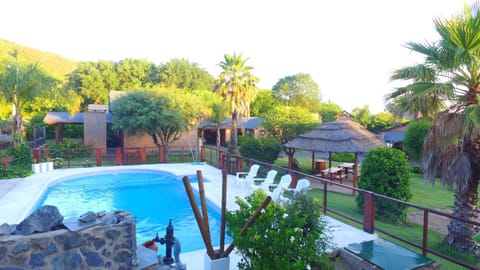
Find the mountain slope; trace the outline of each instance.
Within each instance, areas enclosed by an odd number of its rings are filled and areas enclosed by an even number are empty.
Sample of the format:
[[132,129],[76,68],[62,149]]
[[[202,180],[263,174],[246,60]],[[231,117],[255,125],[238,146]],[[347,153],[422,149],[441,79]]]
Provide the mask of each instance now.
[[28,64],[33,63],[38,63],[40,67],[56,78],[63,80],[67,74],[71,73],[77,66],[77,62],[68,59],[62,56],[56,54],[35,49],[24,46],[2,39],[0,39],[0,64],[13,59],[9,54],[16,49],[18,52],[18,58],[20,63]]

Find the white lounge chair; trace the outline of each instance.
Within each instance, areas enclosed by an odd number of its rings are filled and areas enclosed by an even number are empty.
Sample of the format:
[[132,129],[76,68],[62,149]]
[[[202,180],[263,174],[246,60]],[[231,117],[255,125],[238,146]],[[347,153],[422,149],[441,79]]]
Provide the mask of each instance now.
[[274,202],[280,203],[282,202],[283,192],[288,189],[292,181],[292,179],[291,175],[287,174],[281,177],[280,182],[276,185],[270,185],[270,187],[275,187],[271,193],[268,189],[268,191],[266,191],[266,194],[270,196]]
[[[262,189],[266,191],[269,190],[269,186],[273,184],[276,176],[277,172],[276,170],[270,170],[265,178],[253,178],[253,181],[250,186],[252,190],[255,190]],[[260,184],[255,184],[256,182],[260,182]]]
[[302,178],[297,181],[297,184],[295,188],[289,188],[288,190],[294,193],[294,194],[298,192],[306,192],[310,186],[310,181],[307,179]]
[[[280,182],[277,184],[272,184],[271,183],[270,188],[275,188],[279,187],[285,189],[283,190],[288,190],[292,181],[292,178],[290,174],[285,174],[280,178]],[[269,191],[271,190],[266,190]]]
[[248,172],[237,172],[236,175],[235,184],[239,181],[246,183],[252,183],[254,178],[257,177],[257,174],[260,167],[258,164],[253,164],[250,168]]

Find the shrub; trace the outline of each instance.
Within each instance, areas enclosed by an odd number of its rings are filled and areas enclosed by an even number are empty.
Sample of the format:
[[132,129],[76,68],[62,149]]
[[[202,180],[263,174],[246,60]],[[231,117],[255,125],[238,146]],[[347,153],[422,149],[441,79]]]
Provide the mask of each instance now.
[[237,265],[239,269],[261,269],[266,270],[275,269],[307,269],[308,264],[313,269],[328,269],[326,252],[330,245],[330,238],[324,221],[319,218],[321,207],[320,203],[304,194],[296,195],[285,207],[272,202],[264,209],[252,225],[242,235],[238,234],[251,216],[260,206],[266,197],[265,193],[260,190],[246,197],[245,200],[237,198],[238,210],[227,212],[227,218],[228,234],[233,236],[233,241],[242,259]]
[[431,124],[429,121],[423,120],[421,121],[414,121],[409,124],[407,128],[405,133],[405,137],[402,144],[404,149],[408,154],[411,159],[416,161],[421,160],[423,147],[423,143],[426,137]]
[[332,161],[341,162],[345,162],[354,163],[355,161],[355,154],[353,153],[333,153],[332,156]]
[[[411,198],[409,177],[410,179],[410,170],[408,166],[407,158],[405,154],[399,150],[391,148],[377,148],[368,152],[362,163],[361,170],[361,180],[358,187],[364,189],[400,200],[407,201]],[[406,222],[406,214],[407,206],[401,205],[397,203],[377,197],[375,200],[375,216],[380,220],[385,222],[397,224]],[[364,202],[364,197],[362,192],[355,198],[359,209],[363,210]]]
[[266,163],[273,164],[276,159],[281,151],[281,147],[280,143],[277,139],[271,138],[260,138],[256,139],[250,136],[239,136],[240,152],[242,156],[253,159],[261,161]]

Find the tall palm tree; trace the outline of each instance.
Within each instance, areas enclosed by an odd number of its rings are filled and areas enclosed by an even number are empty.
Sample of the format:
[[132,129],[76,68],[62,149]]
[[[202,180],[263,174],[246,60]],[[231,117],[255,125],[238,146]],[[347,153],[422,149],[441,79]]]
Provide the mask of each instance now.
[[53,80],[41,72],[37,64],[20,65],[18,59],[18,52],[15,50],[9,54],[14,58],[14,63],[7,66],[4,72],[0,72],[0,95],[3,96],[7,103],[13,104],[13,145],[16,149],[23,139],[22,135],[23,125],[23,108],[25,104],[41,94],[40,92],[49,90],[53,84]]
[[[425,60],[422,65],[401,70],[406,75],[408,70],[424,71],[428,75],[421,79],[420,72],[413,72],[403,78],[418,78],[404,88],[407,95],[412,101],[424,102],[426,106],[445,101],[449,108],[436,114],[433,125],[424,143],[424,154],[425,178],[433,182],[439,175],[442,183],[455,189],[455,198],[453,214],[456,218],[467,220],[475,220],[477,216],[476,209],[478,198],[478,182],[480,178],[480,106],[478,102],[478,96],[480,89],[480,22],[479,5],[477,3],[470,6],[465,6],[464,10],[450,19],[440,18],[434,19],[435,26],[440,38],[437,42],[420,44],[412,42],[407,44],[407,48],[424,56]],[[475,246],[472,236],[478,232],[477,227],[453,218],[448,229],[447,242],[469,250]]]
[[249,58],[243,58],[241,54],[234,53],[233,55],[225,54],[224,61],[220,62],[219,65],[223,70],[216,81],[216,93],[222,96],[225,102],[229,102],[231,104],[232,114],[232,132],[229,152],[233,154],[239,154],[237,137],[238,129],[238,116],[249,110],[248,108],[251,100],[254,98],[258,90],[255,84],[260,80],[251,73],[253,67],[245,65]]

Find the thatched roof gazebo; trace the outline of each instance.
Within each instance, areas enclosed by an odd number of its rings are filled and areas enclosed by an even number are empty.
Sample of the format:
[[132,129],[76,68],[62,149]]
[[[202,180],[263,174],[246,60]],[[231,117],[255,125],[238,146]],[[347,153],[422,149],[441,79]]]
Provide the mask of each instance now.
[[331,166],[331,157],[332,153],[355,153],[354,178],[354,186],[357,186],[358,174],[358,154],[365,153],[374,148],[379,147],[385,147],[385,143],[379,139],[376,135],[359,124],[348,119],[338,119],[338,120],[321,124],[311,131],[301,135],[285,144],[284,147],[289,158],[289,168],[293,168],[293,156],[296,150],[305,150],[312,151],[312,170],[314,170],[315,162],[315,152],[324,152],[329,154],[329,169]]

